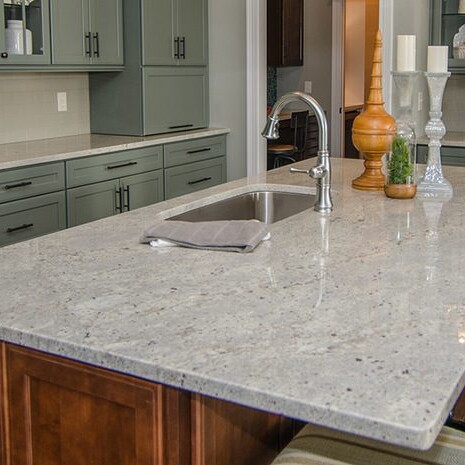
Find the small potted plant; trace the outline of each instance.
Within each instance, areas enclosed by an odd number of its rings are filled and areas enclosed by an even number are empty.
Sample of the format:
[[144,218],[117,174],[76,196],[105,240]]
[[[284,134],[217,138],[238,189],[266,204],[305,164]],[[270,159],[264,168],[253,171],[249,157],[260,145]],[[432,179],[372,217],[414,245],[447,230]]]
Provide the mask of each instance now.
[[410,199],[415,196],[417,188],[414,175],[415,167],[414,157],[415,149],[412,139],[405,134],[397,134],[393,139],[388,161],[387,165],[386,182],[384,190],[387,197],[398,199]]

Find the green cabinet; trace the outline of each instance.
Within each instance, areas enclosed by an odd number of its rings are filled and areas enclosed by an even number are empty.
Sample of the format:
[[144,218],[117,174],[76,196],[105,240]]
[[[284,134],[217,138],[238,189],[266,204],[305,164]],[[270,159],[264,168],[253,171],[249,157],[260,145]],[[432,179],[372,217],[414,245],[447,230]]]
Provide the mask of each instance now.
[[206,67],[145,67],[143,72],[144,100],[143,110],[145,132],[149,134],[161,133],[206,127],[208,123],[207,118],[208,114],[207,101],[208,85]]
[[35,0],[31,2],[26,0],[5,0],[0,7],[0,67],[7,67],[19,65],[46,65],[50,64],[50,33],[49,10],[49,0]]
[[160,145],[153,147],[122,151],[67,161],[66,165],[68,212],[68,226],[74,226],[138,208],[158,202],[163,200],[164,191],[163,180],[163,149]]
[[459,13],[459,0],[431,0],[431,16],[430,41],[432,45],[447,45],[449,48],[449,71],[456,73],[465,73],[465,43],[459,48],[454,48],[454,36],[459,32],[459,28],[465,25],[465,13]]
[[177,65],[191,65],[198,66],[207,64],[207,11],[206,0],[143,0],[142,13],[143,55],[143,65],[166,65],[170,66]]
[[[465,147],[459,147],[441,146],[441,165],[461,166],[465,166]],[[417,145],[417,159],[418,163],[427,163],[428,153],[428,145]]]
[[142,136],[208,127],[209,120],[208,80],[207,55],[207,0],[140,0],[131,3],[131,7],[125,9],[124,24],[125,70],[120,73],[92,73],[89,77],[90,89],[91,131],[95,133]]
[[225,136],[217,136],[206,138],[169,144],[165,146],[164,162],[165,170],[165,198],[168,199],[193,192],[226,182],[226,140]]
[[114,65],[123,65],[123,14],[122,0],[51,0],[52,46],[53,64],[62,65],[97,65],[101,66]]
[[2,171],[0,173],[0,246],[6,245],[25,240],[62,229],[66,228],[66,215],[64,163],[54,163],[24,167]]

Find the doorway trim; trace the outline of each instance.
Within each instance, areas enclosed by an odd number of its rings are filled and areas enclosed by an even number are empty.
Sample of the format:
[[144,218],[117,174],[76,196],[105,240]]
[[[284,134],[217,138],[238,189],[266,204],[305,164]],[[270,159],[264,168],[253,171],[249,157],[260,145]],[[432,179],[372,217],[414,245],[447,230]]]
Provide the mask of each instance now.
[[[266,171],[266,142],[260,135],[266,119],[265,111],[266,105],[267,76],[266,35],[266,0],[246,0],[246,114],[246,126],[247,141],[246,145],[247,167],[247,176],[257,175]],[[341,24],[340,16],[344,0],[333,0],[333,66],[332,75],[334,95],[341,95],[339,105],[336,98],[332,98],[331,147],[341,146],[337,141],[335,132],[339,132],[339,142],[342,132],[340,110],[342,102],[342,96],[335,81],[337,77],[336,69],[343,69],[342,52],[339,36],[343,36],[342,27],[337,36],[337,41],[334,40],[334,25]],[[393,0],[380,0],[380,28],[383,32],[384,43],[383,52],[383,86],[385,95],[392,96],[392,79],[390,71],[392,67],[393,39]],[[388,112],[391,108],[391,97],[384,102]],[[337,120],[339,126],[335,126]],[[334,111],[337,105],[337,112]],[[340,84],[342,88],[342,79]]]

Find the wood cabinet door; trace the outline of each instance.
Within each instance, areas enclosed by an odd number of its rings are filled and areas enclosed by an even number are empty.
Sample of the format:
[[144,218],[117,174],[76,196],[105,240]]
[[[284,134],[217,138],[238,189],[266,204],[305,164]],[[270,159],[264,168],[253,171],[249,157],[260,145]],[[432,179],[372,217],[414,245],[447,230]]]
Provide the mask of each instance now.
[[52,64],[73,65],[85,65],[90,63],[91,43],[89,17],[89,0],[51,0],[52,44]]
[[208,29],[207,24],[207,4],[206,0],[178,0],[178,36],[180,41],[179,50],[180,60],[179,65],[190,65],[199,66],[207,64],[207,57],[208,53],[207,46]]
[[101,65],[123,65],[124,61],[123,54],[123,11],[122,0],[91,0],[90,7],[90,19],[92,38],[92,64]]
[[[189,416],[182,414],[189,409],[189,397],[179,395],[177,391],[162,386],[71,361],[14,346],[7,345],[6,360],[8,375],[7,385],[9,402],[9,427],[11,435],[11,464],[26,465],[187,465],[190,458],[188,451],[171,451],[163,446],[165,440],[187,441],[189,429]],[[183,419],[185,427],[179,427],[179,418]]]
[[6,465],[7,449],[8,446],[7,437],[6,423],[7,419],[7,400],[5,390],[6,377],[5,354],[5,344],[0,342],[0,465]]
[[193,444],[193,465],[269,465],[304,424],[281,416],[249,408],[228,402],[193,394],[192,406]]

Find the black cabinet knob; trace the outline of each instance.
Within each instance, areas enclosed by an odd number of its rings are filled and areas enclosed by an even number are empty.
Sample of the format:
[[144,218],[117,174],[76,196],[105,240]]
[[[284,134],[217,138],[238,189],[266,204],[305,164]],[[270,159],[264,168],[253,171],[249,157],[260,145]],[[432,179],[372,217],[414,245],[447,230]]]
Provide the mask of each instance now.
[[5,59],[8,58],[8,53],[6,52],[2,52],[0,55],[0,57]]

